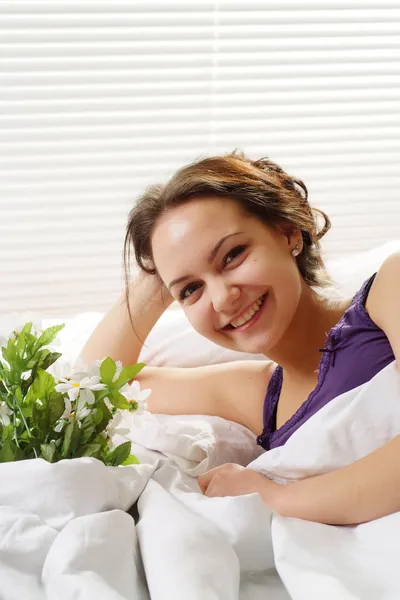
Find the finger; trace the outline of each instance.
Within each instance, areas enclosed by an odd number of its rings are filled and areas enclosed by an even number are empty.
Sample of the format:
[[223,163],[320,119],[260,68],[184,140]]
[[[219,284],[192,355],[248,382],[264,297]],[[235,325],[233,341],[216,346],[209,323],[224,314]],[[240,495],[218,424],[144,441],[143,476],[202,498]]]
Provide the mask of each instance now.
[[200,476],[197,479],[199,485],[203,493],[205,492],[216,472],[219,467],[216,467],[204,473]]

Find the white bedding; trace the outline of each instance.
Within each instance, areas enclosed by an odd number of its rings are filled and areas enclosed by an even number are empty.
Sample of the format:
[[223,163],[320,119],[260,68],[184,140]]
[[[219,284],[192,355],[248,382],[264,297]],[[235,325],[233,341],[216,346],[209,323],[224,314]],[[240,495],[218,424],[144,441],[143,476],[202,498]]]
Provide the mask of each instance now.
[[[208,498],[200,494],[194,474],[220,462],[244,462],[259,454],[253,436],[242,428],[228,425],[236,436],[236,446],[218,445],[218,437],[225,435],[223,421],[216,419],[187,418],[159,416],[132,431],[133,450],[143,461],[142,465],[119,468],[106,467],[94,459],[84,458],[51,465],[42,460],[0,464],[0,600],[28,599],[33,600],[130,600],[151,598],[155,600],[281,600],[291,598],[298,600],[398,600],[400,596],[400,512],[356,527],[334,527],[271,515],[257,494],[233,498]],[[259,455],[250,466],[280,481],[332,470],[360,458],[400,433],[400,376],[393,363],[368,383],[333,400],[295,433],[285,446]],[[126,512],[137,500],[139,524]]]

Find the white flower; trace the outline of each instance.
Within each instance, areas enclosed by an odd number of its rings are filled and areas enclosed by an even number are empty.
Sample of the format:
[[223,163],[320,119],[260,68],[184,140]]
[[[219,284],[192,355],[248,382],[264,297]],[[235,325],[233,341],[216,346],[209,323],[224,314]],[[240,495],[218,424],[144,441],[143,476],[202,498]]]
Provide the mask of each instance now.
[[93,394],[89,389],[84,389],[80,392],[78,400],[75,407],[76,417],[77,420],[80,421],[86,417],[92,410],[88,407],[93,404],[95,399]]
[[126,436],[130,432],[130,428],[120,428],[119,425],[123,424],[124,420],[123,412],[119,411],[115,415],[112,420],[108,425],[106,429],[107,434],[110,438],[116,435]]
[[75,415],[73,415],[71,401],[69,397],[64,397],[65,409],[59,421],[54,429],[57,432],[61,432],[65,424],[69,421],[71,421],[75,418],[79,422],[87,416],[92,410],[88,407],[93,404],[95,399],[93,393],[88,389],[81,389],[74,409]]
[[115,408],[110,401],[108,397],[106,397],[103,399],[108,409],[111,411]]
[[106,389],[105,384],[100,383],[100,376],[94,376],[90,377],[84,372],[72,373],[72,377],[69,379],[63,377],[59,378],[61,382],[55,386],[55,390],[62,393],[67,392],[70,400],[74,402],[80,393],[81,395],[83,390],[85,392],[86,403],[92,404],[95,400],[93,391]]
[[70,364],[66,361],[59,359],[54,363],[47,369],[49,373],[51,373],[56,381],[65,380],[69,378],[72,373],[72,368]]
[[72,412],[72,407],[70,399],[68,397],[64,397],[65,409],[58,422],[54,429],[57,432],[61,432],[63,428],[67,421],[68,420],[70,420],[71,410]]
[[0,319],[0,347],[7,346],[8,339],[20,333],[27,322],[32,322],[32,333],[36,335],[41,333],[42,329],[42,322],[41,318],[33,313],[20,313],[14,312],[6,315]]
[[88,373],[88,365],[79,357],[78,357],[73,364],[71,368],[71,373],[80,372],[84,372]]
[[151,388],[140,390],[140,386],[139,381],[135,380],[130,384],[126,384],[120,388],[119,392],[125,396],[128,401],[134,401],[138,403],[138,408],[135,414],[141,414],[142,412],[147,410],[148,406],[146,401],[151,393]]
[[9,416],[13,414],[13,412],[8,406],[5,402],[0,402],[0,420],[4,426],[6,426],[10,424],[10,420]]

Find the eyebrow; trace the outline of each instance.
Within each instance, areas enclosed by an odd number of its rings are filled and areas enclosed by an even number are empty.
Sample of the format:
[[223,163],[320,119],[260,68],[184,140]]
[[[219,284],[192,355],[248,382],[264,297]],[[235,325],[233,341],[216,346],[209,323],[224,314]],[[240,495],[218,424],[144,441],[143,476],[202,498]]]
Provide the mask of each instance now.
[[[221,238],[212,250],[207,260],[208,264],[211,264],[219,250],[225,241],[230,238],[234,236],[240,235],[245,232],[239,232],[231,233]],[[185,275],[171,281],[168,287],[169,290],[175,285],[193,277],[193,275]]]

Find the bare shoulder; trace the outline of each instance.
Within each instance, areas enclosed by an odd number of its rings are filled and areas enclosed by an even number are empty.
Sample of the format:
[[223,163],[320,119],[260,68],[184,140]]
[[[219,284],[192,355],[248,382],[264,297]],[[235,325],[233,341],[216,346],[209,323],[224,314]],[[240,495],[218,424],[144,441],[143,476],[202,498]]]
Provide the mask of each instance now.
[[371,318],[385,333],[393,349],[398,364],[400,364],[400,253],[396,253],[388,257],[381,266],[376,276],[366,303],[366,308]]
[[[400,251],[389,256],[383,263],[379,269],[376,276],[367,299],[366,307],[372,319],[381,327],[385,322],[391,318],[391,313],[390,306],[395,303],[398,307],[398,302],[400,298]],[[386,312],[389,307],[389,313]]]

